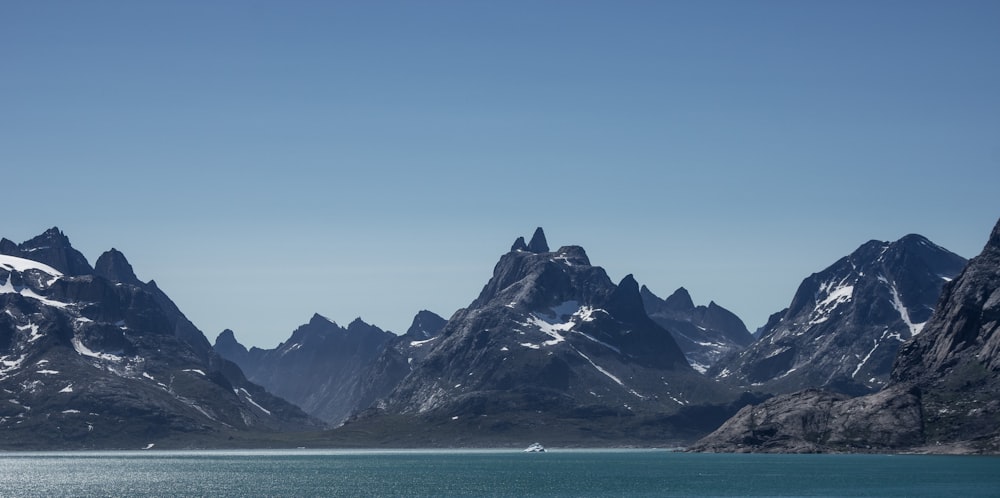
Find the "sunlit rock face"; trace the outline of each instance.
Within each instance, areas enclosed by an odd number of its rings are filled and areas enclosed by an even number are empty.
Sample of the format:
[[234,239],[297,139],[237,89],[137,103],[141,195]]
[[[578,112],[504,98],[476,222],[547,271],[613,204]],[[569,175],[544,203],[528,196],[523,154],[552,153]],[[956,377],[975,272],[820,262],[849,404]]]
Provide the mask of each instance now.
[[944,285],[955,277],[966,264],[966,260],[918,235],[908,235],[894,242],[869,241],[852,253],[825,269],[804,279],[787,309],[773,315],[760,332],[756,341],[745,350],[720,360],[709,373],[718,379],[733,381],[748,388],[777,393],[786,393],[810,387],[820,387],[853,395],[875,391],[886,385],[896,353],[904,342],[919,334],[930,317]]

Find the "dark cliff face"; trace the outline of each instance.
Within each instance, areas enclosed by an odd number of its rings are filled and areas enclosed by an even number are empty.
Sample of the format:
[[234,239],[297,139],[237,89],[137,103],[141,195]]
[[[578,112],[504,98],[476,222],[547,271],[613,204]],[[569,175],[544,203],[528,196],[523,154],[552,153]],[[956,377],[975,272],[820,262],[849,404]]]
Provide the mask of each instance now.
[[[900,349],[893,367],[889,384],[880,392],[852,399],[841,396],[801,392],[775,398],[761,405],[746,408],[692,448],[697,451],[940,451],[964,453],[1000,453],[1000,402],[996,395],[1000,390],[1000,340],[996,331],[1000,325],[1000,222],[998,222],[981,254],[971,260],[961,274],[946,285],[932,315],[918,335],[910,340]],[[826,400],[818,410],[813,398],[824,395]]]
[[[164,308],[148,286],[137,281],[123,255],[102,256],[101,273],[69,274],[28,258],[3,256],[0,263],[0,387],[18,402],[0,408],[0,419],[10,423],[4,440],[7,447],[76,448],[141,447],[165,438],[174,441],[202,438],[231,431],[263,431],[316,428],[319,422],[246,380],[235,365],[193,347],[177,333],[176,325],[183,315],[178,310]],[[70,258],[55,258],[44,248],[27,250],[45,240],[62,255],[78,254],[61,233],[53,230],[20,246],[20,255],[46,254],[40,258],[79,273],[90,266]]]
[[946,286],[935,312],[922,333],[902,347],[893,367],[892,380],[894,385],[917,385],[923,393],[924,423],[927,442],[973,441],[972,446],[1000,453],[1000,364],[1000,245],[1000,222],[997,223],[983,252],[971,260],[960,276]]
[[111,249],[101,255],[95,263],[94,274],[113,282],[118,282],[126,284],[140,286],[142,283],[135,274],[132,265],[128,262],[123,253],[115,249]]
[[741,350],[754,340],[744,324],[736,315],[712,302],[707,306],[695,306],[688,291],[682,287],[665,299],[661,299],[643,285],[640,292],[645,309],[654,321],[669,331],[684,353],[692,367],[703,373],[721,358],[727,355]]
[[870,241],[824,270],[804,279],[787,310],[774,316],[760,332],[756,341],[743,351],[720,360],[709,373],[719,378],[775,393],[790,392],[809,387],[821,387],[855,395],[878,390],[887,383],[893,359],[902,343],[920,333],[932,312],[943,285],[957,275],[965,264],[965,260],[918,235],[908,235],[894,242]]
[[893,373],[893,379],[898,382],[943,376],[960,365],[972,361],[978,361],[989,370],[995,372],[1000,370],[1000,335],[996,331],[1000,324],[1000,223],[998,223],[982,253],[970,261],[960,276],[946,286],[933,317],[924,328],[932,333],[919,336],[904,347],[897,358]]

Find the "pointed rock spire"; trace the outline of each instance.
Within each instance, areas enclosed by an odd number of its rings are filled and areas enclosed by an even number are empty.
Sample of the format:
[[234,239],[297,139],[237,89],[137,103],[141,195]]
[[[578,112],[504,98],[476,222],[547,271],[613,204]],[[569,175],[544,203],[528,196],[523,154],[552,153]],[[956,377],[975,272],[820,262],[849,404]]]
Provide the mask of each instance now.
[[135,275],[133,268],[122,253],[116,249],[112,249],[102,254],[95,263],[95,274],[110,281],[115,282],[133,285],[140,285],[141,281]]
[[607,310],[613,315],[621,319],[625,317],[646,316],[645,308],[643,304],[638,283],[631,274],[624,277],[610,297],[606,306]]
[[310,319],[308,325],[315,326],[327,326],[331,324],[336,325],[333,321],[318,313],[314,313],[314,315]]
[[530,241],[527,246],[528,250],[535,253],[544,253],[549,252],[549,247],[542,227],[537,227]]
[[[218,335],[215,341],[214,348],[218,353],[221,349],[228,353],[245,355],[249,352],[245,346],[238,342],[233,331],[230,329],[226,329]],[[230,355],[223,355],[228,357]]]
[[8,255],[13,256],[18,256],[20,253],[16,243],[6,238],[2,238],[0,241],[0,254]]
[[522,237],[518,237],[512,246],[510,252],[528,251],[528,247],[525,241],[523,235]]
[[670,296],[664,300],[666,307],[675,310],[687,311],[694,310],[695,306],[689,292],[684,287],[680,287]]
[[414,318],[411,325],[404,335],[420,340],[425,340],[438,335],[444,327],[447,322],[444,318],[432,312],[425,310],[421,310]]

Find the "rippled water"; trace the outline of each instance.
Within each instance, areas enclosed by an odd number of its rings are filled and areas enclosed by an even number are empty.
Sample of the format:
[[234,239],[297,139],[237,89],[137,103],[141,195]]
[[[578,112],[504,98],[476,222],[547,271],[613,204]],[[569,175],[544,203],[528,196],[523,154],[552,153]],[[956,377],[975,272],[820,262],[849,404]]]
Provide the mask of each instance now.
[[1000,458],[981,457],[844,455],[702,455],[653,450],[576,450],[529,454],[517,451],[248,451],[41,453],[0,453],[0,496],[518,496],[983,496],[1000,496]]

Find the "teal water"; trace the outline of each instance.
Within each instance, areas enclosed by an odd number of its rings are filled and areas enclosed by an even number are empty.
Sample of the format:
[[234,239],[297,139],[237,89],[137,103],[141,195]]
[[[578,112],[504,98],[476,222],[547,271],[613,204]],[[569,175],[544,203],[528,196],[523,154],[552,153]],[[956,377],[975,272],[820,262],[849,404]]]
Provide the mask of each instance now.
[[0,496],[50,497],[59,496],[436,496],[813,496],[1000,496],[1000,457],[850,455],[736,455],[688,454],[657,450],[571,450],[532,454],[515,451],[245,451],[42,453],[0,453]]

